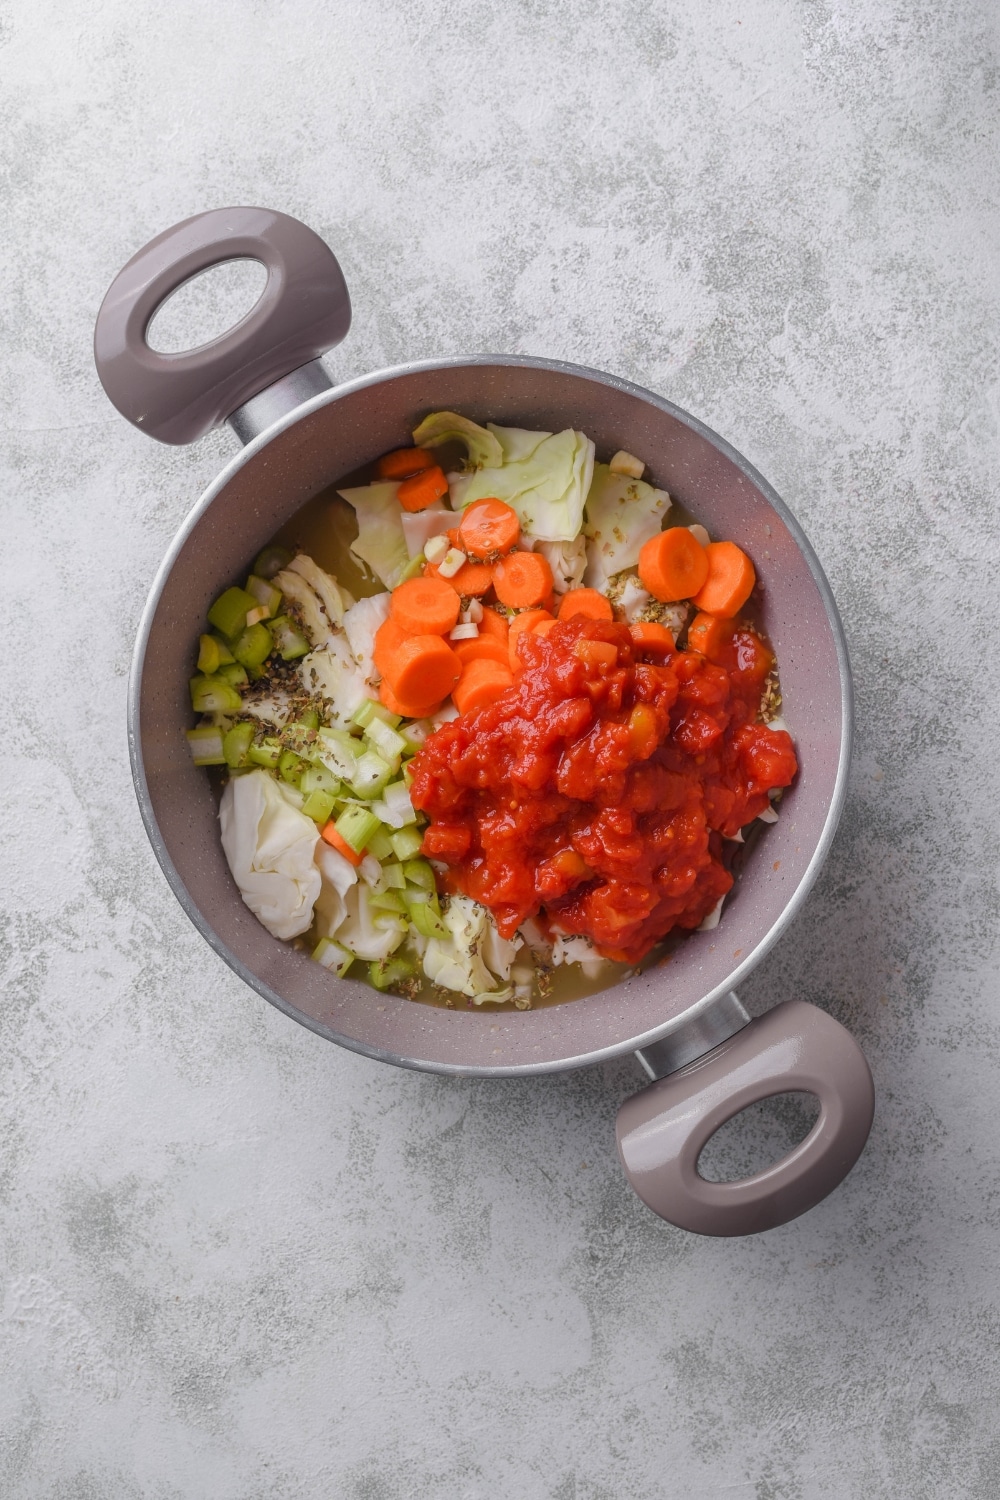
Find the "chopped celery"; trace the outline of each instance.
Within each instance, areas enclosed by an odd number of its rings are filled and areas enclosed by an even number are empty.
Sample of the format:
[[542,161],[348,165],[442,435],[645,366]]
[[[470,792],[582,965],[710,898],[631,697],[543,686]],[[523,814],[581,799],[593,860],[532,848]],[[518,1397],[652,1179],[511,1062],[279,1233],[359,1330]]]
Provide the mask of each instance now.
[[254,734],[254,725],[245,721],[232,726],[223,739],[223,750],[226,763],[233,769],[247,765]]
[[421,935],[430,938],[446,938],[450,935],[441,918],[435,911],[430,903],[410,904],[409,911],[410,919],[413,925]]
[[365,738],[373,750],[380,754],[387,762],[397,765],[402,754],[406,747],[406,742],[397,731],[377,717],[373,717],[365,729]]
[[393,782],[385,788],[378,810],[383,821],[394,829],[398,829],[416,823],[417,814],[412,805],[407,784],[405,778]]
[[340,977],[344,977],[354,961],[356,956],[330,938],[322,938],[311,955],[314,960]]
[[399,957],[393,957],[386,959],[373,961],[369,964],[368,975],[370,983],[378,990],[385,990],[393,984],[415,976],[416,968],[412,961]]
[[276,769],[282,753],[281,743],[272,738],[266,738],[261,743],[251,745],[248,751],[248,759],[254,764],[269,769]]
[[357,854],[363,853],[372,837],[380,826],[378,818],[367,809],[353,803],[348,805],[335,822],[336,831]]
[[352,717],[351,724],[365,731],[377,719],[394,730],[400,722],[400,716],[393,714],[381,704],[367,698],[358,708]]
[[388,783],[392,774],[391,766],[379,755],[373,751],[367,751],[357,761],[350,779],[350,784],[356,795],[368,799],[376,797]]
[[316,709],[310,708],[303,711],[298,717],[297,722],[312,730],[318,730],[320,726],[320,716]]
[[422,832],[411,826],[394,832],[389,835],[389,842],[397,858],[401,861],[409,861],[419,852],[422,842]]
[[253,573],[258,577],[265,580],[270,580],[279,572],[285,569],[292,560],[292,553],[280,546],[272,545],[264,549],[258,556],[254,564]]
[[219,659],[220,665],[225,665],[233,663],[234,659],[227,643],[221,635],[213,634],[210,638],[214,641],[219,653]]
[[309,764],[302,773],[300,784],[301,789],[306,796],[317,790],[328,793],[331,797],[335,797],[340,788],[340,779],[324,766],[320,765]]
[[375,891],[369,899],[369,904],[372,909],[382,911],[388,911],[404,915],[408,909],[401,895],[395,890]]
[[274,584],[255,574],[251,574],[247,581],[246,591],[254,597],[258,605],[265,609],[267,618],[277,614],[282,598],[281,592]]
[[405,877],[401,865],[395,862],[388,862],[382,864],[382,879],[386,889],[404,890],[406,883]]
[[275,646],[284,661],[288,661],[297,659],[307,654],[311,648],[308,641],[289,616],[283,615],[270,620],[269,627]]
[[409,859],[404,862],[402,866],[405,879],[410,883],[429,891],[436,892],[436,882],[434,872],[428,861],[421,859]]
[[393,851],[390,834],[381,825],[369,841],[368,850],[377,860],[383,861],[389,858]]
[[213,604],[208,611],[208,619],[229,641],[239,635],[246,625],[246,616],[257,604],[257,600],[243,589],[233,587],[226,590]]
[[335,798],[330,792],[317,789],[306,795],[302,808],[303,813],[322,826],[327,823],[334,809]]
[[194,763],[201,766],[225,764],[226,758],[223,749],[223,737],[220,729],[212,724],[185,731]]
[[426,720],[415,720],[401,724],[399,732],[406,742],[408,752],[413,753],[420,748],[433,730],[433,726]]
[[299,779],[305,766],[305,762],[291,750],[284,750],[280,755],[278,761],[278,768],[280,776],[290,784],[298,786]]
[[204,675],[211,675],[217,672],[222,663],[217,639],[213,635],[203,634],[199,637],[199,651],[197,661],[197,671]]
[[224,679],[234,688],[238,689],[247,685],[249,679],[246,669],[238,663],[233,661],[220,665],[217,675]]
[[249,669],[262,666],[273,648],[273,639],[267,626],[259,622],[244,629],[232,645],[233,654],[237,662]]
[[343,731],[320,729],[317,734],[316,740],[308,753],[311,760],[322,765],[342,779],[350,781],[353,776],[362,747]]
[[190,690],[193,709],[199,713],[238,713],[242,706],[242,701],[238,692],[223,678],[217,675],[211,676],[196,676],[190,680]]

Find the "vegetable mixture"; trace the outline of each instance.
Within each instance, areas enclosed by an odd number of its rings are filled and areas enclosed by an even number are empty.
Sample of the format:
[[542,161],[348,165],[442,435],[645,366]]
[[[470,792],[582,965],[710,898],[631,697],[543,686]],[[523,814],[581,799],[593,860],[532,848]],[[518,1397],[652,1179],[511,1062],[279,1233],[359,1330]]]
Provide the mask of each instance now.
[[[413,432],[413,446],[381,457],[372,483],[339,491],[359,523],[351,551],[381,590],[356,600],[307,554],[265,548],[244,587],[230,587],[210,607],[191,688],[192,706],[203,717],[187,736],[195,764],[227,768],[220,810],[223,849],[244,901],[276,938],[308,942],[317,963],[412,997],[529,1007],[549,989],[553,967],[573,964],[591,981],[618,977],[611,964],[640,964],[671,931],[715,926],[732,883],[731,856],[749,823],[776,820],[775,802],[798,770],[792,740],[777,722],[780,699],[773,653],[743,612],[756,585],[752,562],[738,546],[695,525],[663,526],[671,498],[642,479],[644,463],[623,451],[601,465],[587,436],[478,425],[454,412],[428,416]],[[447,474],[440,458],[464,455]]]

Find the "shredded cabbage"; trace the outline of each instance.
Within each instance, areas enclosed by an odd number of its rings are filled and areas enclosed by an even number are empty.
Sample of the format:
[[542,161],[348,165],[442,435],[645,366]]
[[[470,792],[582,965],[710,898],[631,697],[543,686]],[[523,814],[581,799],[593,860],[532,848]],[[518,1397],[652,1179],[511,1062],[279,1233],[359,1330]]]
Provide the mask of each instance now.
[[597,978],[608,961],[597,952],[590,939],[583,935],[565,936],[557,933],[554,940],[552,951],[552,963],[557,966],[566,963],[578,963],[585,977],[592,979]]
[[489,957],[495,958],[499,968],[507,968],[503,978],[508,978],[516,945],[500,939],[487,910],[467,897],[453,896],[441,919],[448,932],[448,938],[431,937],[423,957],[424,973],[432,982],[470,997],[478,1004],[489,1002],[500,1003],[511,998],[512,989],[509,983],[498,988],[496,979],[487,964]]
[[553,586],[555,594],[562,594],[581,585],[587,564],[586,539],[582,533],[571,542],[538,541],[532,550],[544,555],[550,566],[553,576]]
[[289,563],[287,571],[299,574],[310,586],[319,598],[326,614],[334,626],[341,626],[345,609],[352,601],[350,595],[341,589],[334,578],[318,566],[310,556],[300,553]]
[[307,930],[312,923],[314,905],[321,889],[321,878],[313,857],[319,837],[315,822],[296,808],[286,788],[261,769],[231,779],[224,788],[219,811],[222,845],[233,877],[247,906],[275,938],[288,940]]
[[286,569],[279,572],[274,579],[275,586],[297,607],[311,645],[321,647],[330,639],[336,627],[324,612],[319,596],[299,572]]
[[386,592],[361,599],[346,611],[343,622],[348,641],[355,660],[367,682],[373,683],[378,675],[373,661],[374,639],[379,627],[389,618],[390,594]]
[[398,484],[394,482],[378,482],[371,485],[337,491],[356,511],[360,533],[351,546],[351,551],[370,567],[386,588],[393,589],[402,579],[410,560],[402,523],[402,510],[396,499]]
[[467,449],[469,465],[476,468],[499,467],[503,460],[500,444],[492,429],[483,428],[469,419],[453,412],[443,411],[428,415],[412,433],[415,446],[429,448],[456,441],[463,443]]
[[376,924],[376,918],[380,916],[384,919],[386,914],[370,907],[372,892],[368,886],[359,882],[348,890],[344,899],[346,915],[332,936],[357,957],[370,961],[387,958],[406,938],[406,924],[401,922],[391,925],[387,922]]
[[[594,464],[594,444],[582,433],[569,429],[553,435],[539,434],[540,442],[529,454],[504,461],[502,467],[484,468],[468,476],[449,476],[452,508],[461,509],[480,498],[494,497],[505,501],[517,512],[524,535],[543,541],[572,542],[580,532],[585,498],[591,486]],[[519,442],[511,447],[511,452],[520,452],[527,447],[528,434],[519,433]]]
[[435,505],[418,512],[401,512],[401,521],[409,557],[412,560],[423,553],[427,543],[432,537],[444,534],[457,523],[454,512],[440,505]]
[[329,705],[327,720],[334,726],[348,727],[353,715],[363,702],[372,697],[363,670],[350,651],[347,638],[342,634],[328,640],[326,647],[312,652],[303,658],[299,665],[299,677],[308,693],[322,697]]
[[611,576],[637,565],[642,545],[661,530],[662,519],[671,504],[669,495],[640,480],[612,472],[606,464],[596,464],[594,468],[592,485],[587,496],[584,531],[588,539],[585,585],[602,590]]

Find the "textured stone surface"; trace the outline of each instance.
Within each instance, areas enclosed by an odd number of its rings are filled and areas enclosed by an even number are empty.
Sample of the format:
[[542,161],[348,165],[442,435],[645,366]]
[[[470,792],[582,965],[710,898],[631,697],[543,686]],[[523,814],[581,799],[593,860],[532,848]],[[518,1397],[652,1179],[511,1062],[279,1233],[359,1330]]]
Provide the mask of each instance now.
[[[997,12],[991,1],[543,0],[207,4],[12,0],[0,25],[3,598],[11,701],[3,739],[0,1211],[0,1493],[38,1500],[312,1500],[316,1497],[559,1500],[996,1496],[1000,1491],[998,1304],[997,661],[998,285]],[[331,363],[344,376],[417,356],[488,349],[564,357],[619,372],[665,393],[727,435],[777,485],[813,538],[842,606],[857,675],[859,738],[849,808],[826,872],[794,929],[747,987],[753,1008],[798,995],[828,1007],[860,1036],[875,1071],[880,1107],[870,1148],[845,1186],[802,1221],[753,1240],[707,1243],[658,1223],[629,1195],[613,1158],[612,1115],[638,1079],[633,1063],[535,1081],[459,1082],[403,1074],[330,1047],[273,1012],[224,968],[187,924],[153,863],[132,797],[124,734],[126,668],[142,599],[173,530],[233,446],[224,432],[185,452],[153,446],[107,407],[89,357],[92,322],[107,282],[134,249],[170,222],[212,205],[261,201],[305,218],[336,247],[355,297],[355,330]],[[764,1116],[738,1127],[730,1162],[746,1161],[783,1127]]]

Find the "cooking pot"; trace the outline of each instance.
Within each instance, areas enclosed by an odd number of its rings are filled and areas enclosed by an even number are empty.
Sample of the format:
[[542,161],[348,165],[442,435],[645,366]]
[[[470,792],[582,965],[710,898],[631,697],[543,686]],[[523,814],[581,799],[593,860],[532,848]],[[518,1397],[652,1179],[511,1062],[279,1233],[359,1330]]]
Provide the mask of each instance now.
[[[135,254],[111,285],[96,320],[95,357],[103,387],[119,411],[151,437],[186,444],[226,420],[244,446],[195,504],[158,571],[141,622],[129,681],[128,730],[134,783],[146,830],[165,876],[190,919],[233,970],[277,1008],[325,1038],[374,1058],[409,1068],[456,1075],[505,1076],[576,1069],[634,1051],[653,1082],[621,1106],[617,1124],[618,1149],[628,1180],[646,1204],[673,1224],[708,1235],[738,1235],[774,1227],[813,1207],[843,1179],[863,1149],[873,1116],[873,1082],[863,1054],[849,1033],[822,1010],[793,999],[750,1021],[734,990],[787,928],[806,897],[830,847],[845,796],[852,728],[851,678],[845,642],[831,590],[801,528],[767,482],[725,441],[672,403],[615,376],[544,359],[487,355],[409,363],[334,387],[318,357],[346,335],[352,311],[340,267],[325,242],[299,221],[266,209],[243,207],[201,213],[166,231]],[[744,864],[717,928],[690,934],[664,962],[590,997],[521,1013],[438,1009],[333,976],[303,953],[272,937],[244,905],[223,857],[210,778],[192,764],[184,734],[191,721],[188,691],[194,648],[208,606],[306,500],[384,451],[408,444],[415,421],[433,409],[457,409],[476,420],[554,431],[572,426],[587,433],[605,455],[622,448],[644,457],[654,478],[715,534],[736,540],[752,556],[761,586],[763,623],[777,651],[786,716],[801,767],[774,823]],[[155,353],[145,339],[154,312],[181,284],[212,266],[244,257],[264,263],[268,281],[255,307],[225,335],[186,353]],[[709,1182],[698,1173],[698,1155],[719,1126],[753,1102],[791,1090],[818,1096],[820,1111],[811,1131],[792,1152],[760,1174],[735,1182]]]

